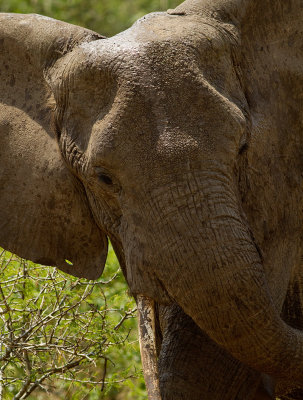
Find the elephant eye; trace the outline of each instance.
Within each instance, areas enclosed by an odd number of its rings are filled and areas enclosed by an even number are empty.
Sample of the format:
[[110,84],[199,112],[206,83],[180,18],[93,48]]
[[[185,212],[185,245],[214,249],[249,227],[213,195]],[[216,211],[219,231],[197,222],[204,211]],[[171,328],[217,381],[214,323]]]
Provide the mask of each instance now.
[[112,179],[107,175],[105,174],[99,174],[98,176],[100,181],[105,184],[108,185],[112,185],[113,183]]
[[97,179],[103,188],[105,189],[105,185],[111,192],[115,192],[115,193],[120,191],[120,186],[118,180],[109,173],[105,168],[99,166],[95,166],[97,167],[94,167],[94,181]]

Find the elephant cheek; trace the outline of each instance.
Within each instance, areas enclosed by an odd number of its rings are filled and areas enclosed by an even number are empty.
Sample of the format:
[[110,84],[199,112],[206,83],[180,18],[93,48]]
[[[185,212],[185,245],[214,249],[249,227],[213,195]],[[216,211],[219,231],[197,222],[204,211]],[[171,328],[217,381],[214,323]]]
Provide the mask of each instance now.
[[[155,301],[160,304],[170,304],[172,300],[167,291],[164,285],[155,273],[155,266],[149,262],[150,258],[148,254],[150,250],[147,245],[144,245],[132,235],[130,240],[127,240],[129,235],[127,235],[124,247],[126,249],[125,254],[125,262],[126,278],[129,289],[132,296],[143,295],[154,300]],[[160,263],[161,255],[159,250],[158,254],[159,260],[157,261],[157,265]]]

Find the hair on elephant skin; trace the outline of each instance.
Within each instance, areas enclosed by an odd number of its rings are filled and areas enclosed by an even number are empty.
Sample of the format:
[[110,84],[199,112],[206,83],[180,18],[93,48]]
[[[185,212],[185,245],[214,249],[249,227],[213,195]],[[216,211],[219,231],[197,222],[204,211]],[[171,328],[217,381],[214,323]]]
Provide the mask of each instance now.
[[137,299],[148,298],[156,318],[143,332],[143,352],[149,349],[149,355],[143,357],[147,369],[153,355],[144,335],[155,330],[158,371],[153,370],[158,383],[146,372],[153,387],[149,392],[150,399],[179,400],[218,400],[303,399],[303,271],[302,266],[303,200],[303,145],[302,122],[303,54],[303,8],[300,0],[187,0],[174,10],[150,14],[140,19],[128,30],[109,38],[79,27],[38,15],[0,14],[0,246],[34,261],[55,266],[73,275],[95,279],[102,273],[107,253],[107,237],[112,242],[131,292]]

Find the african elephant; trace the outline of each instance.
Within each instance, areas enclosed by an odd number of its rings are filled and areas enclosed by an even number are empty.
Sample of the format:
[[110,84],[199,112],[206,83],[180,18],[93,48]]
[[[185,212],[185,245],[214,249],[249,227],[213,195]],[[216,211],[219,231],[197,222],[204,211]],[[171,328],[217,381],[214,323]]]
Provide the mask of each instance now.
[[[107,252],[107,236],[111,240],[132,294],[151,318],[142,339],[148,390],[152,399],[177,400],[228,400],[271,399],[277,395],[295,399],[302,398],[303,374],[303,274],[302,270],[303,180],[302,92],[303,84],[303,8],[300,0],[187,0],[174,10],[151,14],[139,20],[128,30],[108,39],[85,29],[36,15],[2,14],[0,22],[0,140],[1,146],[0,245],[36,262],[57,266],[68,273],[93,279],[101,275]],[[144,343],[153,323],[157,340]],[[155,363],[154,351],[158,353],[158,367]],[[159,387],[156,377],[159,368]]]

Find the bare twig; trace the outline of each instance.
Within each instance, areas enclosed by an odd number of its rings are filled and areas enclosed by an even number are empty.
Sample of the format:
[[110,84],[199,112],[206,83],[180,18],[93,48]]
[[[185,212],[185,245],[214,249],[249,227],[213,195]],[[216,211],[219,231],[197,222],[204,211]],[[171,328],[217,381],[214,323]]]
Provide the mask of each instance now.
[[[110,383],[120,383],[135,376],[130,375],[123,379],[114,381],[106,378],[110,374],[109,364],[114,362],[104,354],[109,347],[125,343],[130,333],[118,332],[125,321],[135,315],[136,307],[121,313],[120,309],[112,308],[108,306],[107,298],[103,290],[103,285],[113,281],[118,275],[118,271],[106,282],[85,282],[80,280],[70,281],[61,273],[51,268],[36,266],[21,260],[19,269],[12,276],[9,262],[13,260],[15,264],[18,259],[12,256],[5,257],[5,253],[0,250],[0,269],[0,400],[6,399],[7,387],[16,387],[14,400],[23,400],[30,396],[36,389],[47,390],[51,387],[52,378],[73,382],[81,383],[88,386],[90,391],[99,384],[101,392],[105,390],[105,386]],[[104,362],[101,380],[95,378],[90,373],[92,366],[97,365],[102,358]],[[112,319],[112,313],[115,319],[117,314],[121,320],[114,326],[115,336],[108,335],[109,324],[108,318]],[[92,304],[90,296],[98,292],[98,305]],[[41,272],[42,276],[37,277],[37,269]],[[19,376],[14,374],[18,366]],[[3,273],[3,265],[6,269],[7,275]]]
[[105,387],[105,381],[107,369],[107,364],[108,360],[106,357],[104,360],[104,366],[102,380],[101,392],[103,392]]

